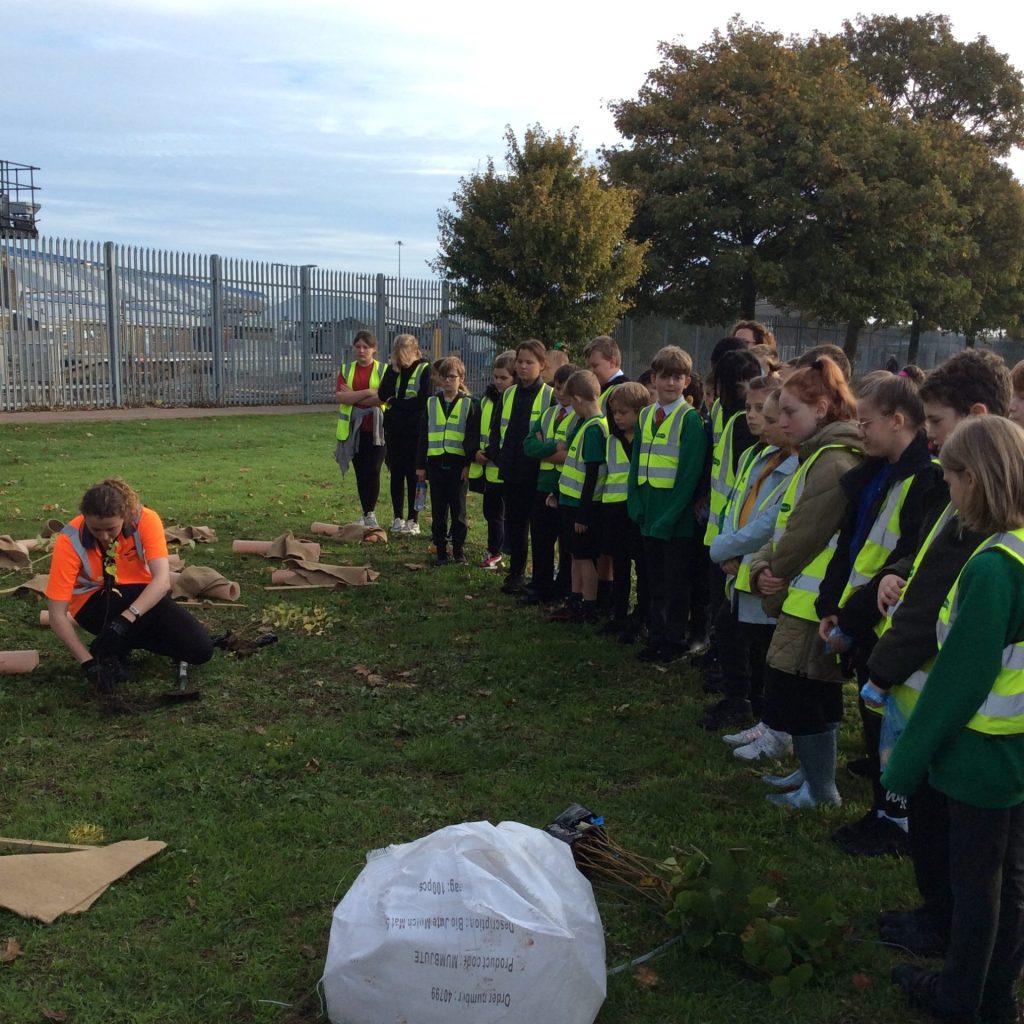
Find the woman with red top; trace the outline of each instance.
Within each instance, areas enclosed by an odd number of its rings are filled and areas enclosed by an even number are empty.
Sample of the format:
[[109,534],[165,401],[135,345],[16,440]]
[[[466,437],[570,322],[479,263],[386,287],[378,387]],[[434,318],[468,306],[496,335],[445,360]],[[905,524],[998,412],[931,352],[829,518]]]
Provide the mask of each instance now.
[[337,377],[336,396],[339,402],[335,458],[344,476],[350,463],[355,469],[357,489],[362,511],[361,524],[372,527],[378,526],[375,509],[380,489],[380,479],[385,453],[382,413],[377,393],[382,377],[382,366],[375,358],[377,343],[375,336],[367,330],[360,330],[355,336],[353,343],[354,362],[343,365]]
[[[87,490],[80,503],[80,514],[71,520],[56,538],[47,588],[50,626],[93,684],[103,681],[102,663],[116,662],[118,677],[124,678],[124,661],[132,649],[143,649],[196,665],[211,659],[215,646],[205,629],[187,612],[171,600],[168,554],[163,524],[156,511],[143,507],[134,491],[120,478],[109,478]],[[89,647],[84,646],[75,625],[96,636]]]

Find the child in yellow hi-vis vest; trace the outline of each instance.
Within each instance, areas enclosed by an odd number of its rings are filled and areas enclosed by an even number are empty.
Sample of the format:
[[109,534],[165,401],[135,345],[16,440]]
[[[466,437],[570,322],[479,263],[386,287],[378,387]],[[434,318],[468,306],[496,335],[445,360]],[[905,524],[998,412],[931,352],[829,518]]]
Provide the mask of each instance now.
[[1012,422],[993,416],[972,416],[963,421],[944,444],[940,456],[952,503],[965,527],[988,538],[972,555],[946,595],[935,626],[938,653],[918,699],[882,773],[882,783],[889,791],[910,796],[925,778],[949,799],[949,868],[953,903],[949,944],[942,969],[935,971],[913,962],[893,967],[892,980],[906,992],[910,1004],[942,1020],[1012,1022],[1019,1016],[1018,991],[1024,960],[1024,587],[1024,432]]

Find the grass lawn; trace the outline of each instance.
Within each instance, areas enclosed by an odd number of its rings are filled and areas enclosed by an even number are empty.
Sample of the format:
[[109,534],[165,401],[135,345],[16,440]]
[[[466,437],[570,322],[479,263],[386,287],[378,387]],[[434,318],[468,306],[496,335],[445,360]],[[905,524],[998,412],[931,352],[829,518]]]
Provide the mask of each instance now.
[[[382,573],[378,585],[341,591],[266,592],[271,562],[230,553],[233,537],[270,538],[288,529],[302,536],[314,520],[344,522],[358,515],[352,475],[341,484],[332,457],[332,419],[322,414],[0,427],[0,532],[30,538],[49,517],[70,518],[85,487],[111,472],[125,476],[167,523],[212,525],[221,541],[183,552],[187,562],[214,566],[242,584],[245,609],[200,609],[199,616],[214,632],[243,625],[281,604],[326,616],[322,635],[282,629],[279,643],[242,662],[221,654],[193,674],[204,690],[201,702],[110,717],[86,698],[80,675],[49,633],[37,627],[38,603],[0,599],[0,648],[39,647],[43,663],[32,675],[0,678],[0,835],[65,842],[76,824],[98,824],[109,841],[147,837],[166,841],[169,848],[116,884],[88,912],[42,926],[0,910],[0,938],[17,937],[24,951],[0,969],[0,1022],[14,1024],[44,1021],[43,1009],[61,1012],[71,1024],[191,1024],[195,1022],[313,1022],[321,1012],[315,989],[323,965],[332,911],[370,850],[464,820],[516,820],[541,827],[575,800],[605,815],[614,838],[631,850],[661,858],[679,847],[745,846],[787,894],[831,892],[850,918],[849,941],[838,971],[787,1002],[772,1003],[763,984],[735,965],[688,953],[681,943],[649,963],[658,983],[640,985],[629,970],[610,979],[602,1024],[751,1021],[796,1024],[885,1024],[909,1019],[887,976],[894,954],[875,943],[874,920],[879,908],[911,904],[910,864],[846,858],[827,841],[829,830],[866,810],[868,785],[839,773],[846,804],[837,812],[782,814],[764,800],[764,784],[695,723],[703,696],[692,672],[642,667],[632,649],[517,607],[498,591],[502,576],[471,567],[410,571],[405,563],[427,563],[427,534],[370,549],[325,542],[324,561],[372,565]],[[672,935],[658,911],[617,890],[598,889],[610,967],[646,953]],[[153,695],[172,686],[168,662],[139,658],[137,692]],[[484,534],[478,496],[471,496],[470,554],[479,560]],[[857,748],[852,704],[841,746],[851,755]],[[379,519],[391,522],[386,472]],[[365,668],[382,678],[368,687]]]

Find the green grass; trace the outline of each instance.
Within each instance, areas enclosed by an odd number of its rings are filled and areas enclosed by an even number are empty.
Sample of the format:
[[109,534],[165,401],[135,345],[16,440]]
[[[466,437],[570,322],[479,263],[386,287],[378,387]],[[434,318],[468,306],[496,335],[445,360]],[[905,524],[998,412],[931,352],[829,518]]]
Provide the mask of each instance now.
[[[827,832],[866,809],[867,785],[841,777],[846,804],[841,812],[782,815],[764,801],[764,786],[695,722],[703,697],[691,673],[642,668],[627,648],[516,607],[498,591],[501,578],[473,567],[411,572],[404,563],[426,563],[427,536],[364,549],[326,541],[324,561],[374,565],[382,574],[377,586],[340,591],[265,592],[271,562],[231,555],[230,539],[305,532],[314,520],[345,521],[357,515],[352,476],[339,484],[328,416],[300,415],[3,427],[0,449],[0,531],[27,538],[52,516],[70,516],[84,487],[113,471],[130,480],[167,523],[211,525],[221,541],[185,552],[186,562],[213,565],[242,584],[246,609],[201,609],[200,618],[214,631],[245,625],[272,605],[322,606],[334,621],[321,637],[284,633],[279,643],[242,662],[222,655],[198,671],[203,701],[110,718],[86,698],[78,673],[37,619],[39,605],[10,598],[0,601],[0,647],[40,647],[43,663],[33,675],[0,678],[0,834],[64,842],[77,822],[101,825],[109,841],[145,837],[167,841],[168,849],[113,886],[89,911],[43,927],[0,910],[0,937],[17,936],[24,954],[0,968],[0,1022],[41,1022],[41,1007],[62,1011],[73,1024],[168,1024],[313,1021],[332,910],[360,869],[365,851],[463,820],[517,820],[541,826],[576,799],[605,815],[616,840],[639,853],[666,857],[676,846],[748,845],[763,869],[783,876],[785,894],[833,892],[852,921],[841,969],[786,1004],[770,1003],[765,987],[736,966],[688,954],[680,944],[649,964],[660,981],[642,988],[627,971],[610,979],[602,1024],[738,1021],[873,1024],[907,1020],[907,1012],[886,979],[893,954],[876,944],[873,923],[879,907],[908,904],[913,896],[910,867],[897,861],[856,861],[833,850]],[[610,967],[651,950],[672,934],[657,911],[616,890],[598,889]],[[136,692],[154,696],[172,685],[166,662],[142,658]],[[483,553],[479,498],[471,497],[470,555]],[[356,665],[385,677],[387,685],[368,688]],[[857,747],[852,713],[842,743],[849,753]],[[863,971],[873,984],[854,987],[851,978]]]

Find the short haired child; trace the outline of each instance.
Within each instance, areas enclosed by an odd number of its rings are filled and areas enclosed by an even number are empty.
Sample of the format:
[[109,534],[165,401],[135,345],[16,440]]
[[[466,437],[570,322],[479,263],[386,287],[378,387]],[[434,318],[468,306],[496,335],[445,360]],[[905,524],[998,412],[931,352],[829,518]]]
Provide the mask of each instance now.
[[1009,418],[1020,426],[1024,426],[1024,359],[1014,365],[1011,370],[1012,394],[1009,410]]
[[601,494],[606,474],[607,425],[598,403],[600,385],[597,376],[589,370],[579,370],[566,381],[564,391],[571,401],[578,423],[570,439],[562,467],[557,498],[560,514],[572,527],[572,592],[570,596],[570,621],[594,623],[598,616],[597,596],[598,590],[597,560],[601,553]]
[[635,445],[630,465],[627,500],[630,517],[640,526],[651,589],[650,639],[639,655],[644,661],[668,662],[682,655],[684,648],[683,630],[688,619],[690,586],[688,576],[695,536],[693,502],[705,461],[707,440],[701,419],[683,397],[693,365],[689,354],[674,345],[661,348],[652,362],[657,403],[642,410],[637,427],[640,442]]
[[465,543],[467,533],[466,500],[469,465],[479,446],[479,407],[464,390],[465,366],[459,358],[451,356],[440,361],[437,371],[441,386],[440,394],[428,397],[421,425],[417,475],[420,480],[429,479],[435,564],[440,566],[448,563],[447,540],[449,517],[451,521],[452,559],[458,564],[466,564]]
[[[634,643],[647,622],[648,598],[641,537],[638,527],[629,517],[627,507],[629,466],[636,437],[636,425],[640,413],[649,403],[648,389],[637,381],[616,384],[607,395],[606,413],[609,429],[606,452],[607,474],[602,495],[603,543],[601,553],[611,559],[613,571],[612,615],[604,630],[607,634],[618,633],[621,642]],[[629,607],[633,565],[637,576],[636,609],[631,615]]]

